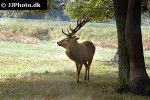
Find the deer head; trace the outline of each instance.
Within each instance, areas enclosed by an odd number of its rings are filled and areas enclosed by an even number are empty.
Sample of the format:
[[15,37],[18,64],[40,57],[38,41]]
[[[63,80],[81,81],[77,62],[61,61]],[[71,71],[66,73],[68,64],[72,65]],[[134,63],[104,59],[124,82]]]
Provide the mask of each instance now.
[[69,33],[65,33],[63,29],[62,28],[62,33],[68,37],[56,43],[58,44],[58,45],[63,47],[66,48],[67,48],[67,46],[73,42],[77,42],[78,39],[80,39],[75,36],[75,35],[77,31],[89,21],[89,19],[87,20],[77,20],[77,24],[75,28],[73,30],[70,25],[68,30],[67,28],[67,32]]

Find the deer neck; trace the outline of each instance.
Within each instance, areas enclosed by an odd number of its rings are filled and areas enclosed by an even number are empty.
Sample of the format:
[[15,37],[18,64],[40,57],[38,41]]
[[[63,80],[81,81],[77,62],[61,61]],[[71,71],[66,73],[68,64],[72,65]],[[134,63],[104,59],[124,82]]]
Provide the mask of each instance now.
[[70,43],[67,48],[66,53],[69,58],[73,60],[77,59],[75,58],[77,54],[78,56],[79,43],[76,41],[74,41]]

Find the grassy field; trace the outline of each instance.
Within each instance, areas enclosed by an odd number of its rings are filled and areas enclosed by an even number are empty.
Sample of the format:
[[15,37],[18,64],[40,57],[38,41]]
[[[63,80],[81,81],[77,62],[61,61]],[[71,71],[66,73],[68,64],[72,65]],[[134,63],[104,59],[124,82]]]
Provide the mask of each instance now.
[[[32,34],[31,30],[36,29],[50,29],[49,33],[51,37],[51,41],[41,41],[37,43],[25,43],[27,44],[16,42],[0,41],[0,100],[149,100],[150,97],[144,96],[138,96],[128,93],[120,94],[115,91],[115,84],[117,81],[118,74],[118,70],[117,66],[112,65],[111,59],[114,55],[117,49],[113,48],[106,48],[96,47],[96,51],[93,62],[91,66],[90,73],[90,82],[83,82],[85,69],[83,66],[80,78],[81,83],[79,84],[76,83],[76,68],[74,62],[68,59],[68,58],[65,54],[65,50],[56,44],[57,40],[60,40],[60,36],[62,38],[65,36],[60,35],[59,32],[63,26],[66,27],[71,23],[57,22],[46,22],[41,20],[37,20],[30,22],[32,20],[26,20],[26,22],[21,22],[24,20],[4,20],[1,22],[0,33],[10,33],[17,34],[24,34],[25,36],[29,36]],[[99,41],[106,41],[109,43],[110,40],[115,41],[116,37],[114,34],[116,34],[115,25],[111,25],[94,23],[94,24],[90,23],[86,26],[89,28],[83,28],[78,34],[82,40],[89,39],[97,43]],[[145,49],[144,53],[147,71],[150,76],[150,51]],[[149,31],[148,27],[143,27],[143,34],[146,34],[146,36],[149,36]],[[102,32],[102,34],[96,34],[97,36],[96,38],[94,32]],[[83,32],[89,32],[88,34]],[[82,34],[87,34],[83,36]],[[53,27],[53,29],[50,28]]]
[[[66,52],[62,48],[57,46],[56,42],[43,42],[40,44],[28,44],[14,43],[8,42],[6,43],[1,43],[0,48],[0,100],[146,100],[150,99],[149,97],[136,96],[131,94],[120,94],[116,93],[115,88],[115,84],[117,81],[118,71],[117,67],[113,66],[110,60],[116,52],[116,49],[97,48],[91,68],[90,73],[90,82],[83,82],[84,72],[85,70],[83,66],[80,79],[81,81],[80,85],[76,83],[76,68],[74,62],[70,61],[66,56],[64,52]],[[150,51],[145,51],[146,61],[147,67],[147,71],[150,76]]]

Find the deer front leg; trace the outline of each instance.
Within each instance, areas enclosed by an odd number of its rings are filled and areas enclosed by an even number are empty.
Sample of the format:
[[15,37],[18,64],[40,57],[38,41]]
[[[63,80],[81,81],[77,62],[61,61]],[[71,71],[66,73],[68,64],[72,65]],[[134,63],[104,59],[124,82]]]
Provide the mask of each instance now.
[[75,62],[76,66],[76,71],[78,74],[78,65],[80,64],[76,63]]
[[79,78],[81,69],[83,64],[76,64],[77,70],[77,83],[79,83]]

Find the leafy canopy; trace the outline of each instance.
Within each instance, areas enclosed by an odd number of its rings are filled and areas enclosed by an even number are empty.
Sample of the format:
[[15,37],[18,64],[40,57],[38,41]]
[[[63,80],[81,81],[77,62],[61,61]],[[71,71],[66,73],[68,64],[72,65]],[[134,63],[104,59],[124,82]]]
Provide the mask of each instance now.
[[75,0],[73,1],[68,1],[65,6],[65,11],[64,9],[65,14],[69,16],[72,19],[88,19],[96,21],[101,21],[107,18],[111,18],[113,15],[113,9],[112,5],[111,0],[80,0],[80,3],[79,0]]

